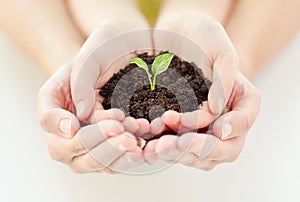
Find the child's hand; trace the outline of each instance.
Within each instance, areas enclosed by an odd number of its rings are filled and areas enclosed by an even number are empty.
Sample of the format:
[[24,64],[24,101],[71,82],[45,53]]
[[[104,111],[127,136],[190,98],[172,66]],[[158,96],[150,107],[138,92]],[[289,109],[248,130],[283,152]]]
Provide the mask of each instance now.
[[70,82],[71,66],[63,66],[47,81],[41,89],[38,96],[39,114],[41,124],[43,128],[47,133],[47,140],[50,154],[53,159],[69,165],[72,170],[77,173],[88,172],[102,171],[110,173],[121,172],[126,172],[128,168],[134,167],[143,162],[142,153],[141,149],[137,145],[137,141],[130,133],[126,132],[123,126],[120,122],[124,121],[125,115],[119,110],[107,110],[97,111],[95,124],[90,125],[80,128],[79,120],[72,112],[72,102],[70,88]]
[[213,168],[218,164],[225,162],[232,162],[237,158],[243,147],[246,136],[248,132],[255,120],[259,112],[260,104],[260,95],[254,86],[242,75],[238,73],[234,83],[233,90],[226,108],[229,111],[217,118],[212,127],[213,135],[194,133],[186,133],[179,137],[173,136],[164,136],[158,140],[150,141],[145,149],[145,155],[147,162],[151,163],[159,158],[171,162],[178,162],[188,166],[205,170],[209,170]]

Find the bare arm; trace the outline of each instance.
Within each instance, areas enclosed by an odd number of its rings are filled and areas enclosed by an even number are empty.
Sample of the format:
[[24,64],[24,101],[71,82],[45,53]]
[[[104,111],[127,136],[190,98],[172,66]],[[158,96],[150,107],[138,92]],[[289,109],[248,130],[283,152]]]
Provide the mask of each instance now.
[[16,42],[19,45],[45,69],[47,73],[52,74],[61,64],[71,62],[83,43],[83,39],[72,22],[68,14],[64,1],[40,0],[0,0],[0,24],[4,29]]
[[73,17],[80,28],[82,33],[88,36],[95,30],[100,27],[102,28],[107,26],[111,29],[114,25],[113,29],[120,32],[129,31],[128,29],[143,28],[149,27],[149,24],[139,9],[139,7],[136,0],[109,0],[111,1],[103,0],[84,0],[86,1],[78,0],[68,0],[68,5]]
[[300,0],[294,0],[286,1],[284,0],[239,0],[228,22],[225,27],[235,46],[239,55],[241,64],[240,67],[242,72],[247,76],[251,78],[271,60],[288,42],[299,27],[300,23]]
[[160,18],[170,13],[179,12],[191,11],[199,13],[210,16],[216,20],[223,24],[225,23],[229,15],[231,10],[235,4],[235,0],[184,0],[186,1],[178,0],[165,0],[161,10],[160,17],[158,18]]
[[[78,0],[67,1],[51,0],[0,0],[0,24],[4,29],[16,42],[51,75],[61,64],[72,62],[80,49],[83,42],[94,30],[102,26],[106,23],[112,25],[114,20],[119,23],[120,19],[125,22],[132,21],[132,26],[124,26],[128,28],[143,28],[148,27],[147,21],[139,11],[135,0],[114,0],[110,1],[102,0],[88,0],[84,1]],[[122,26],[116,26],[116,29],[120,29],[124,31]]]
[[229,35],[235,47],[240,58],[240,69],[247,77],[251,78],[261,69],[280,51],[293,35],[300,25],[300,14],[299,10],[300,6],[300,0],[293,0],[289,1],[281,0],[223,0],[188,0],[184,1],[178,0],[166,0],[160,16],[163,16],[173,12],[188,11],[192,11],[205,14],[210,16],[223,24]]

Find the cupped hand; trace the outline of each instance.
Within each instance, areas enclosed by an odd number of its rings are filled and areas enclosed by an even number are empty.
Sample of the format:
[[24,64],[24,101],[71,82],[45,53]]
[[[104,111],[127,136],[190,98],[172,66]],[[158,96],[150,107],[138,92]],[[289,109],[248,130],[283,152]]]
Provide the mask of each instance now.
[[[176,112],[168,112],[163,116],[163,120],[157,120],[152,125],[152,133],[160,132],[164,128],[170,128],[177,131],[180,127],[179,122],[184,127],[195,129],[206,127],[217,117],[222,113],[231,95],[239,61],[235,50],[228,36],[220,23],[204,15],[196,13],[184,11],[185,12],[167,12],[162,14],[156,25],[157,30],[155,30],[153,36],[155,49],[164,50],[168,50],[185,58],[188,58],[190,62],[194,62],[198,67],[203,69],[207,77],[211,77],[212,84],[208,96],[208,101],[203,104],[203,106],[199,106],[199,110],[182,115]],[[170,31],[170,33],[162,34],[162,30]]]
[[212,134],[190,132],[186,133],[179,137],[169,135],[161,137],[160,139],[149,142],[144,152],[147,163],[154,163],[158,158],[169,162],[178,162],[190,167],[198,168],[204,170],[210,170],[220,163],[235,161],[243,148],[247,133],[254,122],[259,112],[260,106],[260,95],[254,86],[240,73],[238,73],[233,84],[233,90],[230,96],[229,101],[226,106],[226,113],[222,114],[213,124],[211,130]]
[[94,111],[103,108],[102,104],[103,98],[99,96],[99,91],[112,76],[127,65],[128,65],[128,60],[135,56],[134,51],[152,51],[152,47],[151,32],[145,24],[135,24],[134,21],[122,20],[114,20],[101,25],[97,30],[93,32],[81,49],[73,64],[71,78],[71,89],[74,105],[76,109],[76,113],[79,120],[84,121],[90,119]]
[[80,127],[80,123],[77,117],[72,113],[73,109],[70,85],[71,66],[65,65],[60,68],[42,87],[38,95],[39,116],[41,125],[46,132],[48,145],[50,154],[53,159],[69,165],[72,170],[77,173],[94,172],[106,172],[110,173],[121,172],[125,172],[129,169],[143,163],[142,151],[138,145],[135,137],[131,134],[126,132],[121,122],[125,120],[125,116],[123,112],[117,109],[97,111],[95,116],[96,118],[95,123],[84,127]]

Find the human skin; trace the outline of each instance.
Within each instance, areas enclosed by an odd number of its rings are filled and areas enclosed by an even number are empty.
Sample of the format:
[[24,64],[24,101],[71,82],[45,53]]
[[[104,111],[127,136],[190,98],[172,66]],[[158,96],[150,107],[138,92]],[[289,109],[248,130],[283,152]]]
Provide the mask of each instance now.
[[25,52],[36,61],[39,66],[49,75],[51,75],[63,64],[71,63],[81,47],[85,39],[78,31],[72,19],[69,15],[68,10],[63,1],[35,0],[26,0],[22,1],[14,0],[0,0],[0,24],[4,29]]
[[[219,12],[222,5],[218,7],[214,5],[214,2],[202,1],[206,6],[199,6],[200,2],[191,0],[184,2],[177,0],[168,0],[166,1],[156,25],[157,28],[178,32],[190,38],[201,47],[205,48],[205,42],[199,43],[200,38],[206,35],[196,28],[190,32],[191,28],[201,26],[201,28],[205,27],[206,23],[201,23],[202,16],[210,16],[212,20],[216,19],[224,25],[236,46],[241,62],[239,66],[240,70],[249,77],[252,77],[274,54],[295,31],[297,27],[299,12],[294,7],[299,8],[299,1],[293,1],[291,4],[284,7],[283,12],[293,12],[282,20],[278,11],[284,1],[267,2],[269,1],[257,2],[257,6],[251,1],[228,1],[235,9],[224,6],[221,10],[224,12]],[[213,149],[209,155],[205,156],[200,156],[201,151],[208,148],[201,148],[207,146],[204,141],[209,137],[204,134],[191,133],[179,137],[167,136],[157,140],[153,141],[145,151],[151,158],[146,161],[151,162],[155,159],[160,158],[169,161],[176,161],[188,166],[209,170],[221,163],[235,160],[242,149],[247,131],[250,127],[258,114],[260,103],[259,95],[255,87],[244,77],[239,72],[233,85],[233,90],[224,88],[225,94],[231,92],[231,100],[226,107],[232,109],[217,119],[213,126],[213,134],[219,137],[211,146]],[[155,122],[162,128],[171,128],[176,130],[186,122],[190,123],[193,122],[192,116],[186,117],[175,112],[167,112]],[[283,28],[276,23],[276,20],[281,21],[289,20],[288,23],[283,23],[287,31],[281,36],[272,34],[269,30],[264,28],[266,23],[271,25],[270,30],[273,31]],[[183,154],[181,143],[182,139],[186,139],[190,138],[189,147],[184,157],[179,159],[179,156]],[[273,37],[272,43],[277,40],[276,45],[269,44],[262,49],[258,48],[258,43],[262,43],[268,36]],[[266,15],[265,10],[271,5],[272,14]],[[224,152],[211,158],[210,156],[218,150]],[[257,17],[253,17],[253,10],[248,8],[252,6],[253,9],[257,9]],[[200,120],[201,110],[195,114],[196,120]],[[199,125],[205,128],[207,121],[200,121]],[[150,127],[157,131],[155,124]],[[197,33],[194,37],[191,33]],[[232,145],[230,148],[225,145]],[[232,14],[228,13],[232,10]]]
[[[58,71],[44,84],[39,93],[39,113],[41,125],[46,132],[47,141],[50,155],[53,159],[69,165],[72,170],[77,173],[94,172],[103,172],[114,173],[120,171],[124,171],[129,167],[136,165],[144,159],[134,158],[130,160],[131,164],[128,164],[129,149],[136,154],[141,154],[141,149],[137,146],[137,142],[127,131],[134,132],[142,126],[146,128],[144,120],[138,120],[135,122],[129,118],[118,118],[115,114],[123,114],[110,111],[112,110],[104,111],[98,106],[93,106],[94,112],[94,116],[89,118],[90,126],[80,128],[78,119],[74,114],[73,100],[71,100],[70,78],[71,72],[70,68],[64,67]],[[83,41],[86,37],[83,30],[77,30],[77,26],[69,15],[69,8],[61,1],[30,1],[32,2],[1,1],[1,8],[7,9],[0,14],[2,15],[1,22],[5,28],[27,52],[31,54],[49,74],[55,72],[60,65],[64,63],[72,63],[82,45]],[[117,35],[130,30],[148,27],[147,22],[138,10],[134,11],[128,3],[128,12],[123,15],[142,20],[132,22],[127,19],[115,16],[113,12],[109,15],[100,17],[94,16],[99,24],[90,24],[95,26],[93,29],[105,30],[110,31],[110,35],[106,34],[99,40],[105,40],[114,35]],[[116,5],[117,1],[111,1],[111,5],[107,2],[101,6],[105,11],[120,9],[120,11],[124,9],[126,5],[121,8]],[[123,122],[124,129],[119,130],[115,123]],[[95,145],[90,144],[92,138],[99,140],[94,142],[99,145],[93,149]],[[20,15],[8,16],[12,13],[18,12],[20,7]],[[102,136],[96,137],[92,134],[99,134],[98,130],[102,131]],[[85,134],[89,134],[88,137],[82,138],[80,134]],[[46,19],[41,22],[38,17],[42,17]],[[107,28],[122,28],[112,30]],[[45,29],[37,31],[40,27]],[[22,31],[24,35],[17,34]],[[99,157],[107,157],[107,159],[102,159]],[[128,26],[123,25],[127,21]],[[62,50],[62,53],[56,50]],[[106,167],[114,168],[113,170]],[[139,157],[142,155],[134,155]],[[114,156],[107,155],[114,154]]]
[[[165,6],[156,24],[156,28],[180,33],[190,39],[206,52],[212,63],[208,65],[212,68],[213,76],[213,83],[208,96],[208,107],[203,107],[196,111],[182,114],[175,112],[167,112],[150,125],[153,133],[162,132],[156,129],[158,124],[162,129],[170,128],[176,131],[183,127],[194,129],[207,127],[212,123],[214,114],[217,117],[224,110],[225,106],[230,110],[228,117],[220,116],[213,124],[212,134],[218,137],[212,140],[215,143],[209,145],[205,144],[206,139],[212,138],[208,134],[190,133],[184,134],[180,137],[166,136],[152,142],[145,149],[145,157],[149,156],[152,158],[147,160],[150,164],[156,158],[173,162],[178,162],[188,166],[209,170],[219,163],[231,161],[237,157],[243,147],[245,135],[258,114],[259,108],[259,95],[254,87],[240,73],[236,74],[238,64],[238,60],[235,50],[224,29],[220,23],[206,14],[214,12],[211,10],[206,10],[207,7],[197,11],[184,8],[188,5],[175,7],[177,1],[171,1],[173,6]],[[223,150],[224,154],[220,152],[210,160],[210,155],[204,157],[200,155],[201,151],[211,149],[210,154],[217,150]],[[236,123],[242,119],[233,119],[240,115],[247,124],[243,124],[244,129],[244,133],[240,134],[238,129],[241,125]],[[174,43],[180,43],[179,39],[175,41],[164,39],[165,46],[172,50]],[[154,33],[154,47],[163,43]],[[246,99],[246,103],[242,106],[238,101]],[[237,89],[242,89],[243,93],[235,93]],[[227,148],[230,143],[233,149],[225,149]],[[180,159],[179,156],[185,153],[186,154]],[[220,99],[225,103],[216,102]],[[229,100],[238,100],[235,103]],[[251,106],[247,101],[253,104],[252,109]],[[183,147],[181,142],[185,142]],[[226,16],[226,13],[221,16]],[[197,7],[190,7],[194,9]]]
[[124,127],[121,123],[126,118],[122,111],[117,109],[105,110],[95,112],[96,121],[85,127],[80,127],[78,118],[71,112],[73,107],[71,96],[70,81],[71,65],[63,66],[54,74],[53,74],[39,91],[38,98],[39,115],[41,125],[46,132],[46,137],[51,158],[61,162],[69,166],[72,171],[76,173],[99,172],[113,173],[123,172],[130,168],[137,166],[144,162],[142,156],[142,149],[137,145],[137,141],[133,135],[125,131]]
[[[224,3],[225,9],[219,6],[221,2],[209,4],[213,1],[201,1],[206,4],[207,11],[199,10],[202,6],[199,2],[199,6],[194,6],[195,1],[184,1],[186,10],[195,9],[195,12],[204,13],[219,21],[223,24],[236,48],[238,54],[240,58],[240,70],[249,77],[253,76],[263,65],[277,53],[292,35],[298,26],[299,12],[296,12],[299,7],[299,1],[272,1],[258,1],[256,4],[249,0],[242,0],[237,3],[232,1],[221,1],[230,3]],[[93,30],[93,26],[97,27],[99,24],[93,23],[87,28],[80,27],[85,23],[77,23],[75,19],[80,19],[80,12],[72,11],[72,17],[69,16],[65,5],[56,1],[37,1],[31,0],[30,3],[23,1],[23,2],[2,0],[1,3],[0,21],[3,26],[30,55],[38,61],[45,70],[50,74],[56,70],[61,64],[71,62],[81,47],[82,43],[89,33]],[[58,130],[60,125],[59,122],[47,122],[45,127],[52,127],[55,129],[53,133],[59,136],[63,135]],[[105,7],[111,5],[110,9],[106,9],[102,6],[103,10],[118,10],[119,7],[113,1],[105,2]],[[268,34],[261,27],[268,23],[268,29],[272,28],[273,32],[278,32],[282,35]],[[53,92],[57,99],[61,96],[62,91],[58,92],[54,91],[45,95],[45,98],[49,98]],[[260,15],[254,15],[250,6],[255,5],[260,11]],[[261,44],[267,39],[273,43],[262,48],[256,44]],[[253,38],[247,38],[247,36],[255,36],[256,46],[251,46],[251,42]],[[227,156],[239,153],[227,150],[223,155]],[[38,27],[42,27],[46,32],[32,32],[32,30],[37,30]],[[41,23],[36,16],[43,16],[46,20]],[[177,9],[181,7],[179,0],[171,5],[173,6],[177,5]],[[258,46],[261,51],[259,57],[255,55]],[[87,6],[86,13],[89,13],[88,8],[95,8],[97,5]],[[273,9],[269,12],[264,12],[271,4]],[[239,131],[247,131],[249,123]],[[172,4],[168,1],[163,8],[167,8]],[[58,109],[69,111],[63,106],[58,106]],[[59,151],[55,159],[60,161]],[[232,131],[237,131],[232,122]],[[239,132],[232,132],[230,136],[234,136]],[[114,16],[105,16],[106,19],[114,18]],[[60,120],[60,117],[53,117],[53,120]],[[93,170],[84,169],[85,173]],[[287,16],[280,14],[289,12]],[[52,39],[49,44],[49,34]],[[18,11],[19,15],[10,15],[16,13]],[[75,9],[76,6],[70,7],[70,9]],[[133,16],[131,12],[128,16]],[[140,13],[136,12],[140,18]],[[283,23],[278,24],[278,20]],[[25,33],[20,36],[20,32]],[[123,12],[126,8],[122,7]],[[244,83],[247,83],[243,77]],[[283,2],[285,6],[281,6]],[[38,38],[42,40],[34,40]],[[256,117],[253,113],[252,117]],[[219,131],[223,128],[219,127]],[[239,27],[243,25],[242,29]]]

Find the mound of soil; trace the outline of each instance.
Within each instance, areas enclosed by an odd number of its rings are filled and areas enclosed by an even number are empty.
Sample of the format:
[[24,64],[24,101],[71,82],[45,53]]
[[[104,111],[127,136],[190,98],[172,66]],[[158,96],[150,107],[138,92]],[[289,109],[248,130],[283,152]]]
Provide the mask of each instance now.
[[[204,77],[202,70],[193,63],[181,60],[181,59],[175,55],[168,69],[168,70],[157,76],[156,87],[154,91],[151,90],[146,72],[134,64],[130,64],[115,74],[113,76],[104,86],[99,93],[100,95],[104,97],[103,106],[105,109],[118,108],[124,111],[126,115],[136,118],[145,118],[150,122],[157,117],[161,116],[166,110],[173,110],[182,113],[197,110],[204,100],[206,102],[211,83],[208,79]],[[145,53],[136,56],[145,61],[149,66],[149,72],[151,72],[151,65],[155,58],[155,56],[150,56]]]

